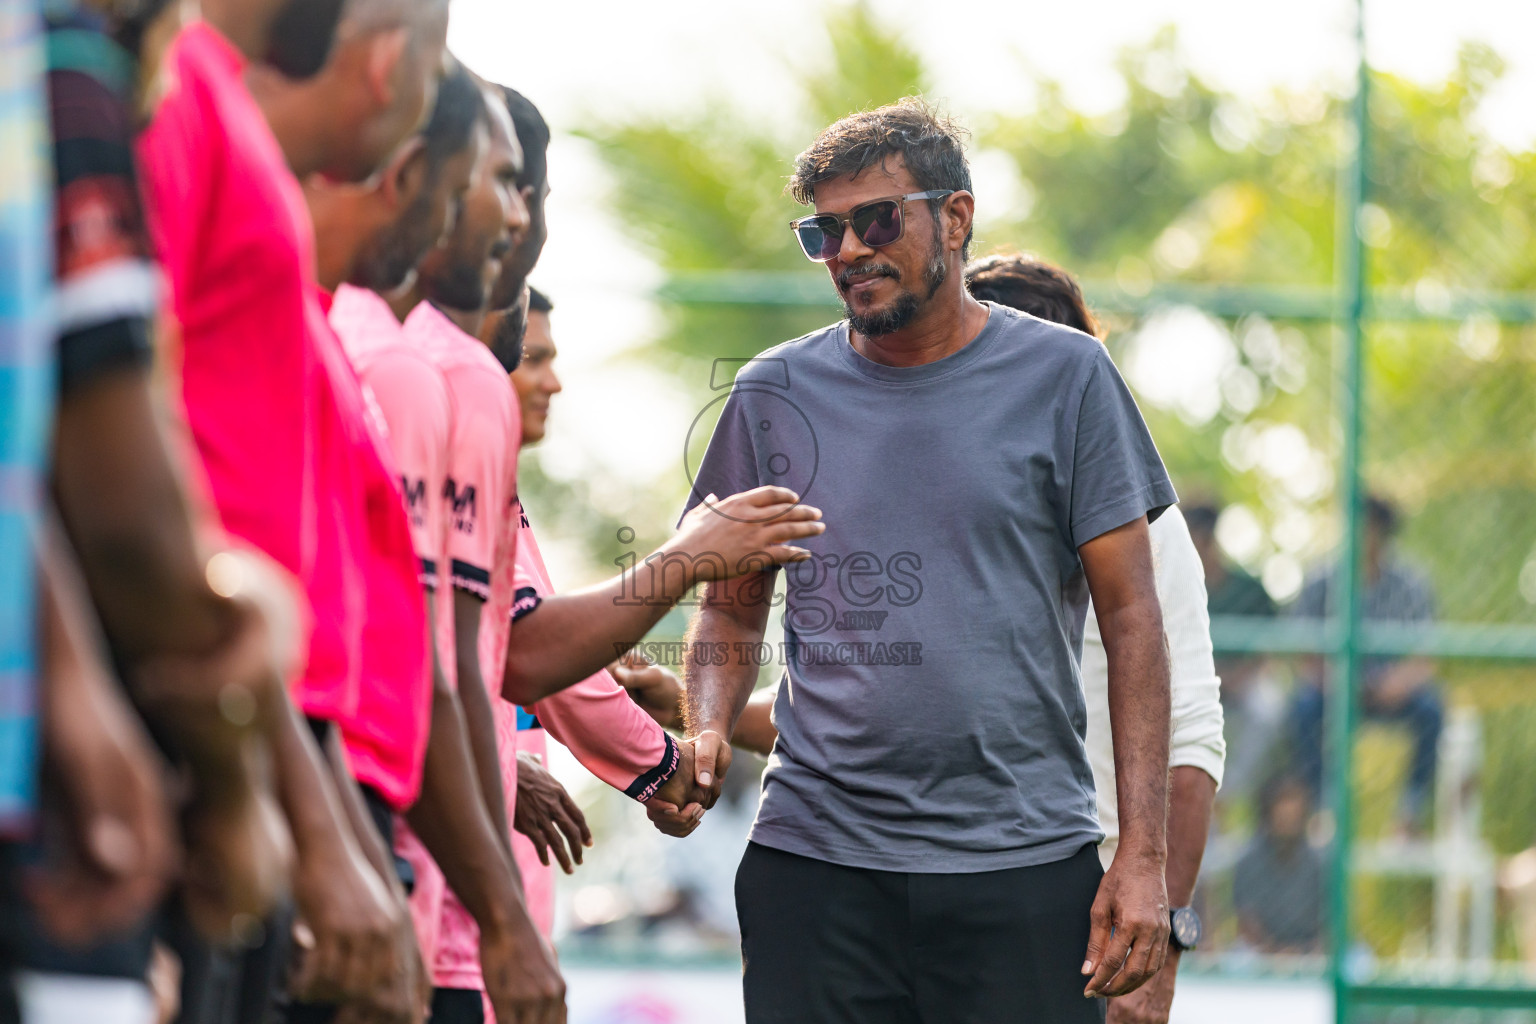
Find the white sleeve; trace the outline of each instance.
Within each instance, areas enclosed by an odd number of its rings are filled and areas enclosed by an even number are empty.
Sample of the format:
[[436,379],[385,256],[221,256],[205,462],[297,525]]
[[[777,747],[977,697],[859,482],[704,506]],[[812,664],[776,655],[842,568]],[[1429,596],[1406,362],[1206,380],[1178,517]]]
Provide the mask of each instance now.
[[1172,506],[1150,528],[1156,537],[1156,582],[1171,659],[1172,730],[1170,748],[1170,767],[1191,766],[1205,770],[1219,786],[1223,777],[1225,749],[1219,679],[1215,672],[1203,568],[1181,512]]

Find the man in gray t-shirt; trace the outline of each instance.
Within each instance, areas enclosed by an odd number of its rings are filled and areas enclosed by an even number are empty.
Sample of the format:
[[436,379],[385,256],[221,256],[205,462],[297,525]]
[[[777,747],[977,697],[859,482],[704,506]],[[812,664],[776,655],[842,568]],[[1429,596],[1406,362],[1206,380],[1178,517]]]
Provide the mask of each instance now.
[[[765,483],[786,486],[823,511],[827,531],[803,544],[813,557],[786,569],[784,680],[773,713],[779,731],[737,891],[744,945],[748,1021],[1014,1020],[1022,1004],[1053,1021],[1103,1019],[1097,996],[1130,991],[1162,965],[1168,925],[1163,875],[1169,684],[1146,525],[1177,498],[1135,405],[1106,351],[1091,337],[966,295],[961,272],[973,208],[963,154],[950,126],[911,101],[839,121],[800,158],[791,188],[826,214],[796,225],[808,255],[827,264],[848,308],[849,320],[770,350],[738,374],[695,475],[689,507]],[[756,676],[773,582],[761,574],[710,589],[694,628],[687,672],[689,719],[701,784],[714,790],[729,764],[728,738]],[[1101,840],[1084,740],[1085,712],[1078,663],[1090,586],[1108,651],[1122,828],[1120,855],[1102,885],[1093,846]]]

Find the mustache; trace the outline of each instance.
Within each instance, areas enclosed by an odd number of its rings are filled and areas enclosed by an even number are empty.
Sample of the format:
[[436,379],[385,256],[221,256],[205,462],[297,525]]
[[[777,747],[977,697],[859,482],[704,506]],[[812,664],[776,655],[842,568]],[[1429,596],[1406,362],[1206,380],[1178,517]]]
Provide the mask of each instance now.
[[501,260],[511,251],[512,247],[510,239],[503,238],[494,244],[490,252],[490,258],[496,260]]
[[900,280],[900,273],[893,265],[886,263],[868,263],[861,265],[845,268],[837,275],[837,284],[840,289],[846,290],[850,285],[854,277],[889,277],[896,280]]

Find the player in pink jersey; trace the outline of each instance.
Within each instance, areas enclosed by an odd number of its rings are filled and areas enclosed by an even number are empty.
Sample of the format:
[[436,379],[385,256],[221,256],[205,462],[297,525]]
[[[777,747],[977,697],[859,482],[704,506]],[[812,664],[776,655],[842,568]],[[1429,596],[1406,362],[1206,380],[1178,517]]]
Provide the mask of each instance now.
[[[301,195],[282,153],[242,80],[250,52],[262,52],[266,40],[253,37],[246,44],[262,48],[243,52],[207,21],[183,27],[164,58],[167,90],[139,144],[151,229],[171,283],[173,311],[181,331],[181,386],[188,426],[219,518],[228,533],[262,551],[300,580],[315,613],[307,667],[293,687],[294,702],[319,722],[340,716],[355,698],[345,621],[349,575],[346,538],[332,531],[333,519],[317,515],[321,462],[317,445],[326,390],[306,331],[311,309],[312,241]],[[299,854],[292,883],[314,941],[305,980],[336,990],[366,990],[380,977],[391,921],[387,895],[352,837],[315,740],[289,706],[283,706],[270,735],[282,801]]]
[[[400,849],[410,857],[419,879],[413,905],[420,926],[439,866],[454,899],[469,909],[464,916],[441,915],[434,957],[434,1020],[452,1022],[471,1010],[480,1018],[480,991],[441,984],[483,974],[500,1020],[563,1020],[563,986],[549,950],[527,916],[506,833],[489,696],[481,677],[482,643],[494,653],[506,631],[489,620],[482,631],[479,610],[488,600],[501,609],[510,606],[511,509],[515,490],[515,452],[505,440],[516,427],[516,403],[502,370],[466,329],[478,326],[503,257],[527,225],[526,208],[512,186],[522,158],[503,109],[486,104],[491,136],[452,232],[422,263],[413,286],[391,298],[397,316],[409,312],[404,328],[411,343],[431,355],[446,380],[451,409],[449,488],[444,488],[449,542],[444,573],[452,581],[458,690],[434,695],[433,741],[429,744],[423,795],[409,817],[413,832],[403,836]],[[470,726],[468,742],[438,744],[439,726],[462,734]]]
[[[452,678],[433,671],[434,666],[453,666],[436,655],[453,644],[450,600],[435,600],[440,564],[446,566],[446,537],[441,495],[450,449],[451,407],[446,385],[434,362],[408,340],[389,305],[372,288],[388,292],[408,282],[420,257],[442,236],[470,182],[470,176],[486,144],[484,105],[476,81],[454,61],[426,127],[393,155],[372,188],[335,187],[312,179],[306,191],[322,243],[319,255],[322,285],[338,285],[344,276],[355,283],[338,287],[330,317],[363,384],[364,395],[383,419],[382,458],[392,461],[399,482],[375,491],[407,534],[395,543],[380,593],[391,594],[402,580],[400,556],[410,563],[407,587],[418,600],[424,588],[436,635],[427,661],[404,657],[386,616],[364,647],[365,671],[359,713],[340,723],[348,758],[363,789],[372,821],[362,824],[377,837],[376,861],[404,883],[417,882],[408,864],[394,855],[395,813],[404,813],[417,801],[429,742],[453,742],[450,736],[431,737],[433,689],[452,693]],[[436,910],[430,927],[418,935],[408,924],[399,954],[410,961],[409,977],[397,975],[404,988],[419,981],[423,999],[430,987],[421,959],[421,947],[431,950],[436,929]],[[427,890],[442,886],[440,875],[424,880]],[[397,990],[382,994],[396,1000],[411,993]],[[403,905],[406,893],[395,887]]]
[[[220,2],[204,9],[243,31],[241,50],[207,21],[184,26],[164,59],[165,94],[140,143],[156,233],[169,275],[182,339],[182,388],[189,426],[225,529],[269,553],[302,581],[315,613],[309,660],[294,696],[316,724],[316,737],[355,707],[362,635],[361,572],[366,546],[365,518],[352,507],[355,485],[345,403],[315,346],[325,321],[312,292],[314,241],[293,172],[365,177],[419,120],[440,64],[443,26],[420,16],[421,5],[385,0],[352,0],[343,37],[321,75],[352,119],[317,130],[327,111],[283,119],[278,139],[245,84],[306,87],[246,62],[270,43],[249,32],[251,12]],[[294,887],[308,935],[294,992],[322,997],[373,991],[389,972],[388,948],[400,920],[376,871],[365,863],[329,782],[320,774],[316,746],[290,715],[274,739],[275,761],[300,857]],[[269,28],[289,23],[274,13]]]

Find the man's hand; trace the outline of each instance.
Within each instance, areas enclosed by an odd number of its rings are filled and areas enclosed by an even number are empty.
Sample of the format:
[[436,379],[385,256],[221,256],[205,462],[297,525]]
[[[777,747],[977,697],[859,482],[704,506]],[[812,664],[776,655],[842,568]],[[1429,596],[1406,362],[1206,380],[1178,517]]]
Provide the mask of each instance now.
[[616,683],[627,691],[634,702],[649,714],[662,728],[677,729],[683,728],[683,689],[675,673],[665,667],[652,663],[637,651],[632,650],[608,668]]
[[1091,911],[1091,928],[1083,975],[1091,975],[1084,992],[1087,997],[1121,996],[1134,990],[1159,971],[1167,954],[1170,919],[1162,859],[1138,855],[1122,847],[1102,880]]
[[[343,1004],[334,1019],[334,1024],[424,1024],[430,1012],[431,982],[423,961],[408,908],[402,906],[401,927],[397,930],[394,954],[394,971],[388,984],[360,999]],[[404,891],[398,890],[397,899],[404,900]]]
[[688,585],[726,579],[759,571],[776,565],[807,560],[811,553],[788,542],[820,535],[825,529],[819,509],[799,503],[799,495],[785,488],[767,485],[721,499],[711,494],[685,516],[677,532],[660,550],[661,555],[680,554],[687,558],[692,577]]
[[574,873],[573,863],[582,864],[583,847],[591,847],[593,839],[583,813],[567,791],[544,767],[540,758],[531,753],[519,753],[516,795],[513,828],[531,841],[542,863],[547,867],[551,848],[566,875]]
[[1174,993],[1178,963],[1178,953],[1171,951],[1162,969],[1149,981],[1132,993],[1109,1000],[1106,1024],[1168,1024]]
[[339,850],[335,855],[301,857],[294,878],[294,891],[299,913],[293,929],[299,961],[291,987],[295,999],[306,1002],[338,1002],[366,996],[388,983],[393,969],[392,948],[403,911],[362,853],[353,846]]
[[241,938],[246,927],[265,918],[278,898],[287,891],[293,859],[292,839],[276,800],[264,786],[247,793],[244,798],[225,801],[199,801],[183,814],[187,851],[181,895],[189,920],[204,936],[218,943]]
[[695,783],[694,750],[692,743],[679,743],[679,763],[674,773],[650,800],[645,801],[648,819],[664,834],[677,838],[685,837],[696,829],[704,813],[702,801],[706,795]]
[[707,727],[687,741],[692,745],[695,764],[695,776],[699,789],[703,791],[703,806],[707,810],[713,807],[719,797],[724,777],[732,761],[732,748],[721,732]]
[[566,1024],[565,983],[559,972],[553,951],[533,927],[524,913],[504,926],[481,928],[480,949],[482,972],[497,1024]]
[[65,839],[64,849],[49,849],[48,865],[30,882],[29,893],[45,927],[59,941],[77,945],[132,926],[147,916],[162,897],[177,867],[176,831],[164,791],[162,763],[121,698],[104,680],[88,703],[73,708],[49,708],[44,717],[44,788],[59,816],[58,831]]

